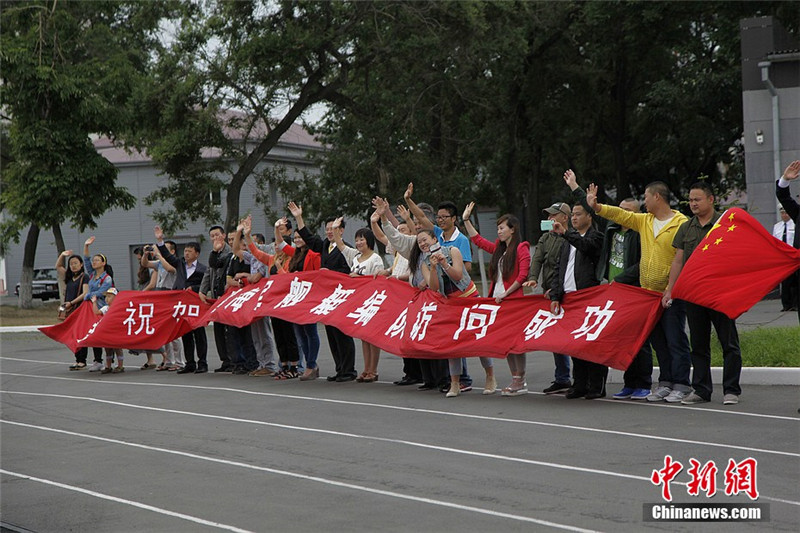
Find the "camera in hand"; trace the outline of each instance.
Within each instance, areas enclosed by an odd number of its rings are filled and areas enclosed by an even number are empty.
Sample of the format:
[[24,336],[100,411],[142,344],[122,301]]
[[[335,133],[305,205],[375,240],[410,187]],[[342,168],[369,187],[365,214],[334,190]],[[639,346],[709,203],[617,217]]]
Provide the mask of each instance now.
[[543,231],[549,231],[553,230],[554,226],[554,221],[552,220],[542,220],[540,223],[540,229]]
[[441,250],[441,245],[438,243],[434,243],[436,244],[431,245],[429,249],[429,252],[432,254],[437,252]]

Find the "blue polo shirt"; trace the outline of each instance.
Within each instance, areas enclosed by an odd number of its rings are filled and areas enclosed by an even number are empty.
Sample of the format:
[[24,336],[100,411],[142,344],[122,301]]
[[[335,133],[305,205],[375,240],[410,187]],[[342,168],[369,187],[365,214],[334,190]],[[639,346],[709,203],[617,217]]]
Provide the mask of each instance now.
[[465,235],[461,234],[457,227],[455,228],[450,240],[444,241],[444,231],[438,226],[434,226],[434,232],[441,245],[445,247],[453,247],[458,248],[462,255],[463,261],[468,262],[472,261],[470,241]]

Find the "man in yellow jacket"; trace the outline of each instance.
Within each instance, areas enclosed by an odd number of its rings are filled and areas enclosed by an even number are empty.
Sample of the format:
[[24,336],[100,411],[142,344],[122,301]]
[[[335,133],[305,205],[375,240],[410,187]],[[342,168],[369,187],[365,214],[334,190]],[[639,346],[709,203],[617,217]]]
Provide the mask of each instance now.
[[[670,208],[669,199],[670,191],[665,183],[657,181],[648,184],[645,190],[644,201],[647,213],[635,213],[597,202],[597,188],[593,183],[587,190],[587,202],[602,217],[637,231],[641,239],[640,282],[643,288],[663,293],[668,285],[670,268],[676,251],[672,243],[678,228],[688,219],[685,215]],[[672,403],[679,403],[691,392],[690,379],[691,362],[689,342],[685,331],[686,321],[684,305],[680,300],[664,300],[664,313],[650,335],[650,341],[656,352],[660,370],[658,386],[646,399],[652,402],[666,401]]]

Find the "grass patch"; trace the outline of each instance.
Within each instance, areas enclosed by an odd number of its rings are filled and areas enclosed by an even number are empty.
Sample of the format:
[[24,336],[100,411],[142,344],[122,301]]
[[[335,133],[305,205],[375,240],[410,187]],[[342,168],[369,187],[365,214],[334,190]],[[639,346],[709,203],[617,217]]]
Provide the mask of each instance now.
[[[740,345],[744,367],[800,367],[800,326],[788,327],[761,328],[745,331],[739,331]],[[715,333],[712,333],[712,366],[723,366],[722,351]]]
[[59,305],[59,301],[50,301],[40,305],[36,305],[31,309],[21,309],[15,305],[0,305],[0,326],[22,326],[45,325],[51,325],[57,323],[57,310]]

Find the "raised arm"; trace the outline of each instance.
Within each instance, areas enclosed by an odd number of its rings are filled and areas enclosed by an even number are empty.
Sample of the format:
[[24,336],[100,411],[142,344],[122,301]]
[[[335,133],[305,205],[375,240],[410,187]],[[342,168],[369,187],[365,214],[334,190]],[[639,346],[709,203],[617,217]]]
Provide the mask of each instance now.
[[416,226],[409,210],[402,205],[398,205],[397,209],[399,214],[406,224],[408,228],[411,235],[416,235],[417,233]]
[[68,267],[67,263],[68,257],[72,255],[72,250],[66,250],[57,257],[55,267],[59,276],[66,278],[66,274]]
[[381,228],[379,222],[381,220],[381,216],[376,210],[370,217],[371,228],[376,239],[380,242],[385,246],[390,242]]
[[470,218],[472,212],[475,206],[475,202],[473,201],[468,204],[465,208],[462,215],[464,226],[470,238],[479,235],[477,231],[471,223]]
[[302,207],[298,205],[292,200],[288,205],[289,210],[292,215],[296,221],[296,226],[298,230],[299,230],[305,227],[304,221],[302,216],[303,212]]
[[404,198],[411,212],[417,219],[420,226],[426,229],[432,230],[434,226],[432,222],[426,217],[424,213],[413,200],[411,197],[413,193],[413,182],[408,184],[407,190],[404,194]]

